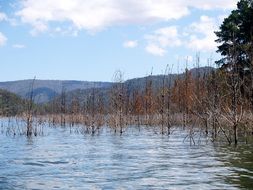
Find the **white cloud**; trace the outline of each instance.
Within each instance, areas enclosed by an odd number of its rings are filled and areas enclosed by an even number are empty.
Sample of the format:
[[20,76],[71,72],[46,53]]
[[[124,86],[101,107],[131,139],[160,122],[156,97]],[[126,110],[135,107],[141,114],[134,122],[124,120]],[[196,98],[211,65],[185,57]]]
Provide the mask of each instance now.
[[2,46],[6,44],[7,38],[8,37],[4,36],[0,31],[0,46]]
[[166,50],[154,44],[148,44],[145,49],[146,49],[147,52],[156,56],[164,56],[166,52]]
[[188,5],[196,8],[205,10],[216,9],[234,9],[236,6],[237,0],[191,0],[193,1],[188,1]]
[[169,26],[171,27],[166,27],[160,28],[156,30],[151,34],[147,35],[144,37],[147,41],[148,44],[146,48],[146,51],[154,55],[157,55],[162,56],[166,53],[165,48],[172,47],[177,47],[181,45],[182,43],[179,37],[178,31],[176,26]]
[[234,7],[236,0],[222,0],[224,1],[216,0],[191,0],[193,1],[185,0],[178,0],[176,1],[168,0],[112,0],[48,0],[22,0],[20,5],[21,9],[16,12],[16,15],[20,17],[22,22],[27,23],[33,26],[33,33],[43,32],[48,30],[51,22],[55,24],[65,22],[70,24],[79,30],[86,30],[92,32],[98,31],[110,26],[118,25],[137,24],[144,24],[167,21],[173,19],[179,19],[189,14],[191,7],[201,9],[215,9],[217,8],[222,9]]
[[129,40],[130,41],[126,41],[123,43],[123,47],[128,48],[134,48],[138,46],[138,42],[137,41]]
[[13,44],[12,48],[13,47],[14,48],[21,49],[27,47],[23,44]]
[[217,31],[219,26],[223,20],[224,16],[225,15],[221,15],[213,18],[208,16],[204,15],[200,17],[199,21],[194,22],[184,27],[182,26],[179,27],[173,26],[166,27],[158,29],[148,35],[145,35],[144,37],[147,43],[146,51],[154,55],[163,56],[168,48],[180,47],[184,47],[190,49],[194,51],[209,52],[216,50],[217,44],[215,41],[217,38],[214,31]]
[[151,34],[145,36],[145,39],[152,43],[154,43],[164,48],[167,47],[174,47],[179,46],[181,45],[181,41],[178,34],[177,27],[175,26],[169,26],[171,27],[166,27],[158,29]]
[[33,24],[34,28],[30,31],[31,35],[35,36],[39,33],[46,32],[48,30],[48,26],[45,24],[41,22],[37,22]]
[[35,29],[35,31],[40,31],[42,26],[48,25],[49,22],[69,22],[78,29],[82,29],[90,31],[97,31],[113,25],[146,23],[158,21],[163,21],[180,18],[188,13],[187,7],[181,7],[181,3],[177,2],[160,0],[153,0],[149,1],[143,0],[138,1],[132,0],[82,0],[35,0],[23,0],[21,4],[22,6],[21,10],[17,11],[16,15],[20,16],[23,22],[31,24]]
[[0,12],[0,21],[3,21],[8,19],[7,15],[4,13]]
[[217,19],[206,16],[201,16],[200,19],[200,21],[192,23],[189,27],[189,34],[190,38],[186,45],[189,48],[198,51],[211,51],[216,49],[217,45],[217,44],[215,41],[216,37],[217,38],[214,32],[214,31],[218,29],[218,23]]
[[1,12],[0,13],[0,22],[5,21],[6,21],[12,26],[16,26],[17,24],[17,20],[14,18],[12,18],[8,17],[5,13]]
[[[4,34],[0,32],[0,46],[2,46],[6,44],[7,38]],[[3,21],[7,20],[8,19],[6,14],[1,12],[0,13],[0,22]]]
[[[76,29],[70,26],[58,26],[54,28],[52,28],[54,27],[50,28],[50,35],[53,36],[59,35],[64,36],[70,36],[74,37],[78,36],[79,31]],[[47,30],[45,31],[48,31],[48,27]],[[36,36],[38,33],[37,31]]]

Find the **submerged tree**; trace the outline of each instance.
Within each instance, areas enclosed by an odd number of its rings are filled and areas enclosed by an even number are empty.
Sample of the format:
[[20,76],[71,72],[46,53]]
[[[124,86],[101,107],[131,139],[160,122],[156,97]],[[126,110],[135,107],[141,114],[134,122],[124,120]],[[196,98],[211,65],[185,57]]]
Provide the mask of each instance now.
[[153,86],[153,82],[151,76],[152,78],[152,73],[151,71],[151,75],[147,77],[146,76],[145,83],[145,94],[144,96],[145,104],[144,104],[146,125],[147,125],[151,126],[152,124],[153,117],[154,111],[154,98],[153,91],[154,93]]
[[123,78],[123,73],[120,71],[116,71],[114,75],[113,79],[115,83],[112,88],[110,94],[110,120],[112,126],[113,126],[115,133],[118,127],[120,130],[120,134],[122,134],[124,125],[125,124],[123,115],[124,113],[124,108],[126,95],[124,87]]
[[60,97],[60,110],[61,116],[60,120],[61,126],[65,126],[66,122],[66,120],[65,115],[67,110],[65,109],[67,109],[66,106],[66,91],[64,87],[62,85],[62,91]]
[[34,93],[33,89],[34,89],[35,78],[34,78],[30,86],[30,90],[29,97],[27,101],[26,112],[26,123],[27,129],[26,133],[27,131],[27,136],[31,136],[32,135],[32,131],[33,127],[32,128],[33,120],[33,111],[34,101],[33,103],[34,99]]

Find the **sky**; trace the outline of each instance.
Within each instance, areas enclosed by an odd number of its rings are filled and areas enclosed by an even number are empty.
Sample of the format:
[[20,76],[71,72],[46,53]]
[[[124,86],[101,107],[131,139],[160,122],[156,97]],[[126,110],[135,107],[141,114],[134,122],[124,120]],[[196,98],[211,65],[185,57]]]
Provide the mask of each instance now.
[[183,72],[186,66],[192,69],[196,64],[196,57],[200,56],[200,66],[215,66],[214,61],[219,59],[220,55],[216,53],[217,47],[214,31],[218,30],[220,25],[236,6],[237,0],[133,0],[5,0],[0,0],[0,81],[9,81],[35,78],[43,79],[79,80],[90,81],[112,81],[114,73],[118,70],[122,72],[125,80],[132,78],[141,77],[151,74],[177,73]]

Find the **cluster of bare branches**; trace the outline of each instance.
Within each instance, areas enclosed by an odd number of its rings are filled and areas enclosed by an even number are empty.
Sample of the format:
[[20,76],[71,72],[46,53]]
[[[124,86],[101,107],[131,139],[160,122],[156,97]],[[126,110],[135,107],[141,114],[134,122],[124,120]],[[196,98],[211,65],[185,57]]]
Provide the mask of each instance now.
[[[146,77],[145,86],[141,89],[129,90],[124,81],[122,72],[117,71],[114,76],[114,86],[111,88],[106,96],[102,94],[99,89],[93,88],[89,94],[85,96],[85,101],[81,102],[78,95],[73,97],[67,102],[64,87],[60,99],[51,103],[52,108],[50,113],[48,113],[49,122],[53,125],[59,124],[63,126],[67,124],[72,126],[81,124],[86,127],[86,132],[94,134],[99,131],[102,126],[110,126],[114,132],[122,134],[127,126],[134,125],[159,126],[161,134],[170,134],[172,126],[182,126],[189,130],[189,138],[193,140],[193,137],[196,131],[206,135],[213,141],[225,139],[229,144],[237,144],[240,136],[246,143],[248,137],[252,134],[253,114],[251,104],[251,99],[244,96],[242,89],[244,82],[234,69],[226,70],[216,69],[212,70],[207,73],[201,73],[199,68],[195,76],[186,68],[183,76],[178,75],[177,79],[172,81],[170,73],[172,69],[167,67],[159,89],[153,85],[152,74]],[[199,57],[197,54],[196,59],[196,66],[199,67]]]
[[[172,80],[171,75],[172,68],[167,67],[161,81],[159,88],[153,84],[152,73],[145,78],[144,87],[130,90],[124,81],[123,72],[117,71],[113,77],[114,85],[110,88],[106,94],[101,93],[100,89],[93,88],[82,99],[80,94],[74,95],[71,98],[67,97],[66,91],[63,86],[61,95],[49,104],[45,113],[36,111],[33,96],[33,91],[34,79],[31,85],[31,90],[25,111],[22,116],[26,124],[26,135],[29,136],[38,134],[35,122],[38,124],[47,121],[52,126],[60,125],[72,127],[78,125],[85,126],[85,133],[97,134],[102,126],[109,126],[116,133],[124,133],[126,127],[132,125],[141,126],[155,126],[160,128],[160,133],[170,135],[172,126],[182,126],[189,131],[189,139],[194,142],[193,138],[196,132],[203,134],[213,141],[225,139],[230,144],[237,144],[239,140],[248,141],[248,137],[253,135],[253,96],[249,96],[253,90],[248,84],[248,78],[245,78],[238,73],[236,64],[231,64],[231,67],[226,69],[213,69],[206,73],[200,72],[199,63],[199,55],[196,55],[196,61],[197,73],[192,74],[188,69],[185,69],[184,75],[177,75],[177,78]],[[235,63],[234,57],[231,55],[231,63]],[[42,114],[44,119],[38,119]],[[231,54],[236,55],[233,51]],[[253,79],[251,82],[253,87]]]

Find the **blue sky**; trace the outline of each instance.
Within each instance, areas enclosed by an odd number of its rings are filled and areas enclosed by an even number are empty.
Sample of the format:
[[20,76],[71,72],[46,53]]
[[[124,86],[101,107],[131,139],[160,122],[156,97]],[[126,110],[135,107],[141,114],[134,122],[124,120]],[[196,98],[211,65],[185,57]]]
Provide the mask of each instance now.
[[194,67],[196,54],[200,54],[201,66],[207,65],[207,59],[211,57],[214,62],[220,56],[215,53],[217,45],[214,41],[216,37],[213,32],[218,29],[223,20],[236,6],[236,0],[176,0],[91,0],[0,0],[0,65],[1,70],[0,81],[8,81],[32,78],[35,76],[39,79],[63,79],[97,81],[111,81],[115,70],[122,70],[125,80],[150,74],[153,68],[153,74],[164,73],[167,63],[173,72],[182,72],[188,61],[188,68]]

